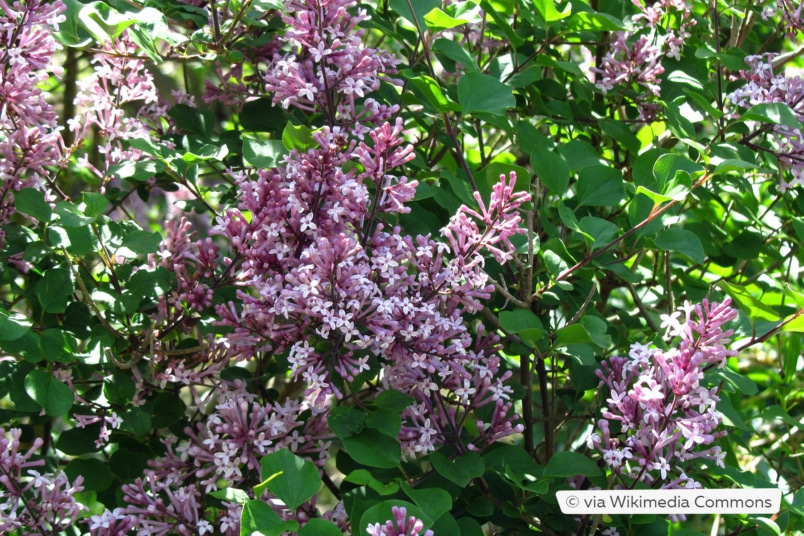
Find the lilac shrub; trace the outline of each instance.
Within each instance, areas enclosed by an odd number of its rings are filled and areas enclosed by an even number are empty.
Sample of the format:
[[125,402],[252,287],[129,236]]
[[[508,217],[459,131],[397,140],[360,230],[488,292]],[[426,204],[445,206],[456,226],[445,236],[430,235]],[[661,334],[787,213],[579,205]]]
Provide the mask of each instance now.
[[738,315],[728,299],[721,303],[703,301],[699,306],[688,303],[680,310],[663,317],[663,325],[667,330],[666,335],[679,342],[668,350],[636,343],[632,345],[628,357],[613,357],[603,362],[598,374],[609,395],[597,431],[588,439],[589,447],[598,450],[615,477],[617,486],[632,487],[638,482],[661,488],[692,488],[701,486],[685,472],[692,460],[701,460],[723,466],[724,452],[713,442],[726,434],[725,430],[717,430],[723,419],[715,404],[720,400],[717,387],[708,388],[701,384],[704,379],[704,371],[713,366],[724,367],[727,358],[738,353],[727,348],[732,331],[722,328]]

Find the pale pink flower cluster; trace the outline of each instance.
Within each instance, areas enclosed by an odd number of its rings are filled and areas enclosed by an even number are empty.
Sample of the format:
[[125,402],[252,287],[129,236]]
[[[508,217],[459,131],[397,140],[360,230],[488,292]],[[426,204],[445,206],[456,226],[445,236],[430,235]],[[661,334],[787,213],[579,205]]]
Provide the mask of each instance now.
[[136,58],[138,48],[125,31],[118,39],[102,44],[102,52],[93,57],[94,70],[92,74],[78,82],[78,93],[74,102],[80,111],[79,116],[68,121],[68,127],[76,134],[72,150],[76,150],[90,133],[90,129],[96,129],[103,142],[99,142],[99,151],[103,156],[100,170],[85,158],[83,163],[101,179],[108,179],[109,169],[117,164],[136,161],[143,157],[143,152],[128,145],[126,141],[138,138],[150,139],[152,131],[143,121],[128,114],[125,107],[131,103],[138,103],[142,106],[152,105],[158,102],[157,92],[152,75],[146,70],[144,61]]
[[660,38],[656,35],[664,54],[674,59],[679,60],[685,43],[691,36],[689,29],[697,23],[692,17],[691,6],[687,4],[687,0],[659,0],[648,5],[641,0],[632,0],[632,2],[641,12],[633,18],[634,22],[643,23],[649,27],[655,29],[662,25],[663,31]]
[[781,13],[783,25],[789,36],[794,36],[799,32],[804,30],[804,4],[797,0],[777,0],[778,8]]
[[646,35],[636,36],[629,32],[621,31],[616,33],[608,53],[603,58],[600,66],[590,70],[597,75],[596,86],[605,93],[618,89],[625,91],[633,90],[635,85],[645,89],[648,93],[638,89],[634,99],[640,110],[643,118],[649,118],[655,111],[655,106],[650,102],[652,97],[658,97],[660,93],[659,76],[665,72],[661,62],[663,51],[658,45],[651,43],[650,37]]
[[44,458],[37,458],[36,453],[43,445],[42,438],[36,438],[26,452],[21,451],[21,430],[14,428],[7,432],[0,427],[0,534],[18,534],[22,536],[33,536],[62,533],[75,523],[86,507],[76,501],[75,494],[82,491],[83,478],[79,475],[72,484],[63,472],[53,473],[42,473],[32,468],[44,466],[45,462]]
[[367,527],[366,532],[371,536],[420,536],[434,536],[433,530],[428,530],[423,533],[424,523],[419,519],[414,516],[407,516],[407,510],[405,507],[393,506],[392,511],[393,519],[388,520],[384,525],[378,523],[372,524]]
[[360,137],[368,131],[366,124],[386,121],[395,110],[379,103],[367,95],[380,87],[381,80],[395,73],[398,60],[387,52],[365,47],[362,42],[363,31],[356,26],[368,18],[364,9],[357,8],[352,14],[348,10],[358,4],[352,0],[291,0],[285,4],[286,10],[283,20],[289,27],[286,33],[280,37],[280,43],[291,52],[276,52],[264,76],[265,91],[273,94],[273,102],[284,108],[292,106],[310,112],[323,112],[330,127],[340,126],[355,131]]
[[[63,13],[65,6],[61,1],[49,2],[38,0],[18,1],[11,4],[4,0],[0,0],[0,225],[6,223],[14,212],[14,192],[24,188],[37,188],[43,190],[49,173],[46,168],[60,164],[62,142],[59,130],[57,113],[49,103],[39,85],[48,79],[48,68],[57,76],[61,71],[49,63],[58,46],[51,34],[64,19]],[[0,230],[0,246],[5,241]]]
[[632,345],[628,357],[613,357],[603,362],[603,368],[597,372],[602,386],[608,388],[609,394],[596,432],[588,439],[588,446],[601,452],[604,461],[617,477],[619,486],[629,487],[636,481],[662,488],[701,487],[684,472],[692,459],[701,459],[722,466],[725,453],[712,443],[726,432],[717,430],[723,417],[716,407],[719,398],[716,387],[708,388],[701,385],[706,367],[724,365],[727,358],[737,353],[727,348],[732,331],[722,327],[738,315],[728,299],[721,304],[705,301],[699,305],[685,304],[682,310],[663,317],[668,336],[678,341],[676,345],[667,350],[636,343]]
[[[745,84],[726,96],[736,106],[747,109],[757,104],[770,103],[781,103],[789,105],[799,122],[804,121],[804,80],[798,76],[790,77],[774,73],[773,62],[775,53],[758,56],[748,56],[745,60],[750,68],[739,73]],[[804,136],[800,127],[778,124],[769,129],[757,127],[756,132],[743,140],[748,146],[759,149],[752,141],[761,134],[767,132],[773,145],[771,152],[776,155],[781,167],[789,171],[789,177],[782,173],[780,188],[783,192],[796,185],[804,183]]]

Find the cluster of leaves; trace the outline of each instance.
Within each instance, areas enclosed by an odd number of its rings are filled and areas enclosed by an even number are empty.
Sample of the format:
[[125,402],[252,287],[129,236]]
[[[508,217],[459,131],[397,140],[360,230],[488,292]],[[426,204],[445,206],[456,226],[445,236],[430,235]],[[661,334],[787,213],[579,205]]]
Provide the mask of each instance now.
[[[804,294],[801,275],[804,201],[799,180],[802,106],[793,69],[799,67],[801,15],[786,2],[575,0],[390,0],[382,3],[152,0],[133,2],[69,0],[56,34],[65,73],[38,81],[63,116],[60,156],[26,182],[24,159],[4,179],[0,276],[0,428],[16,430],[0,454],[0,485],[11,499],[0,505],[0,527],[13,535],[63,530],[69,534],[365,534],[407,515],[416,518],[408,534],[575,533],[666,534],[678,521],[651,515],[573,518],[562,514],[554,496],[559,489],[662,485],[662,481],[627,481],[589,444],[610,395],[599,379],[604,364],[637,342],[670,351],[661,324],[681,303],[730,300],[737,309],[731,354],[722,368],[704,367],[700,386],[717,394],[724,468],[702,458],[672,469],[707,487],[781,487],[784,509],[776,516],[691,517],[685,528],[709,534],[721,522],[726,533],[776,534],[804,530],[804,471],[799,462]],[[333,257],[322,285],[331,292],[360,260],[375,274],[359,281],[396,308],[383,318],[406,320],[405,306],[436,319],[404,327],[425,342],[383,333],[368,320],[378,306],[365,304],[322,329],[315,312],[279,308],[287,272],[312,293],[313,283],[300,277],[329,253]],[[39,512],[42,489],[61,490],[67,475],[75,502],[47,527],[15,524]],[[792,73],[766,92],[741,93],[753,79],[748,65]],[[296,177],[319,163],[341,206]],[[287,250],[256,251],[257,244],[285,232]],[[32,19],[7,20],[21,41]],[[10,64],[20,43],[5,43],[0,62]],[[60,485],[41,483],[39,472],[61,476]],[[336,220],[304,219],[300,207]],[[393,279],[416,282],[416,288],[395,288]],[[31,448],[25,460],[7,453]]]

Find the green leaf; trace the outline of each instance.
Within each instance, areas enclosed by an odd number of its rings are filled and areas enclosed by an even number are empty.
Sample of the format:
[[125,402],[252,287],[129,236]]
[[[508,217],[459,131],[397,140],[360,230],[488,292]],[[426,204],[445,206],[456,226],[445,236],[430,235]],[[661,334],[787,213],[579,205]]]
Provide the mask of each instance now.
[[30,330],[32,323],[28,318],[18,313],[10,313],[4,309],[0,309],[0,341],[14,341],[24,336]]
[[663,230],[654,238],[654,242],[660,249],[668,251],[675,251],[683,254],[696,263],[702,263],[706,257],[703,247],[699,238],[692,232],[674,227]]
[[533,5],[546,22],[549,23],[559,21],[571,15],[571,5],[568,3],[563,11],[559,12],[556,7],[554,0],[532,0]]
[[170,275],[167,269],[162,266],[157,266],[154,270],[142,269],[138,270],[129,280],[129,289],[132,294],[141,298],[156,298],[165,294],[170,290]]
[[319,518],[312,518],[298,531],[298,536],[342,536],[342,532],[334,522]]
[[416,401],[411,396],[395,390],[388,390],[380,393],[373,402],[374,407],[382,408],[393,411],[401,412]]
[[420,31],[424,32],[426,28],[425,16],[434,9],[441,7],[441,0],[390,0],[390,6],[392,10],[408,21],[417,26]]
[[502,311],[499,316],[500,324],[505,331],[518,334],[525,344],[533,348],[535,343],[543,338],[545,332],[542,324],[539,318],[530,310],[517,308],[512,311]]
[[132,480],[143,475],[144,470],[148,467],[149,456],[145,452],[134,451],[120,447],[111,456],[109,460],[109,468],[113,474],[123,481]]
[[296,511],[300,505],[315,495],[321,486],[319,471],[313,463],[294,454],[287,447],[269,454],[261,458],[261,478],[269,481],[264,485],[267,489],[285,503],[292,511]]
[[153,402],[151,413],[152,424],[153,428],[163,428],[168,427],[177,422],[183,417],[186,410],[186,405],[179,397],[172,393],[164,392],[156,396]]
[[336,406],[329,412],[328,419],[328,424],[331,430],[339,439],[343,440],[353,435],[362,431],[365,427],[366,413],[358,409],[344,406]]
[[288,152],[281,140],[261,140],[243,137],[243,158],[245,164],[256,168],[269,169],[279,166],[281,160]]
[[496,115],[504,115],[507,110],[516,106],[516,102],[511,88],[492,76],[476,72],[470,72],[461,77],[458,84],[458,98],[464,114],[468,114],[481,112]]
[[479,70],[477,63],[461,45],[449,39],[439,38],[434,43],[432,49],[436,54],[442,54],[449,59],[460,64],[468,72],[475,72]]
[[126,235],[122,242],[122,246],[127,248],[133,252],[139,254],[149,254],[158,252],[162,237],[159,232],[150,232],[142,230],[133,230]]
[[439,112],[444,113],[456,108],[456,105],[448,99],[441,89],[440,85],[432,77],[425,75],[417,75],[409,70],[402,70],[400,73],[410,84],[413,89]]
[[121,415],[122,423],[119,430],[131,433],[137,436],[144,436],[150,432],[153,426],[152,420],[150,415],[142,409],[135,407],[129,409]]
[[85,454],[99,451],[100,447],[96,443],[101,430],[100,424],[96,423],[82,428],[74,428],[66,430],[60,434],[55,446],[59,451],[70,456],[79,456]]
[[378,408],[368,413],[366,420],[366,427],[372,429],[377,430],[390,437],[396,438],[401,430],[401,418],[400,413],[389,409]]
[[77,206],[67,201],[62,201],[56,204],[55,211],[59,216],[60,222],[65,228],[70,227],[78,227],[85,226],[91,223],[93,220],[85,215]]
[[607,220],[591,216],[586,216],[579,223],[581,231],[591,238],[591,252],[608,245],[619,236],[620,230],[619,226]]
[[573,344],[594,344],[603,348],[608,347],[611,343],[610,336],[606,335],[607,325],[602,319],[592,316],[584,316],[579,323],[572,324],[559,329],[556,333],[556,338],[553,347],[556,348]]
[[679,171],[683,171],[687,173],[691,176],[703,171],[703,167],[686,157],[672,153],[668,153],[660,156],[656,161],[653,168],[653,174],[657,182],[659,193],[669,195],[675,199],[677,194],[682,196],[678,199],[683,199],[686,192],[681,193],[677,192],[673,193],[669,191],[671,187],[670,183],[676,176]]
[[112,404],[118,404],[123,405],[131,401],[136,393],[136,386],[129,373],[125,371],[116,371],[113,375],[104,379],[103,386],[104,397]]
[[45,312],[50,313],[60,313],[66,310],[68,299],[74,290],[73,282],[69,270],[60,268],[56,268],[47,271],[42,279],[35,285],[35,294]]
[[595,477],[601,475],[600,469],[595,462],[586,456],[576,452],[568,451],[555,453],[544,468],[543,477],[558,477],[562,478],[579,475],[590,477]]
[[475,452],[471,452],[453,459],[451,459],[439,452],[434,452],[430,454],[429,459],[434,468],[440,475],[461,487],[466,487],[470,481],[483,475],[485,471],[485,465],[481,456]]
[[59,328],[50,328],[41,333],[41,348],[47,360],[53,362],[71,363],[77,360],[75,353],[78,348],[72,335]]
[[240,504],[244,504],[249,501],[249,496],[247,492],[243,490],[235,488],[227,488],[221,489],[209,493],[211,496],[224,501]]
[[271,98],[267,97],[263,97],[244,104],[238,117],[242,128],[247,131],[266,132],[278,133],[282,132],[286,125],[287,121],[281,108],[273,105]]
[[624,30],[626,27],[623,21],[605,13],[580,11],[571,15],[567,22],[567,30],[575,32],[583,31],[604,32]]
[[609,121],[599,121],[600,130],[621,144],[630,152],[636,155],[640,152],[642,145],[640,141],[632,131],[628,124],[622,121],[611,120]]
[[395,468],[400,464],[401,456],[401,447],[398,441],[376,430],[366,429],[359,433],[343,439],[344,449],[357,462],[371,467],[386,468]]
[[739,121],[756,121],[782,125],[795,129],[801,128],[801,124],[798,120],[795,113],[788,104],[778,102],[772,103],[762,103],[753,106],[739,118]]
[[740,305],[740,309],[748,315],[753,320],[779,321],[781,317],[776,311],[751,294],[745,287],[723,281],[716,283],[720,289],[727,293],[736,303]]
[[46,414],[51,417],[59,417],[66,414],[72,406],[74,401],[74,395],[69,386],[53,377],[49,372],[39,369],[35,369],[28,373],[25,379],[25,390],[31,398],[39,404],[44,409]]
[[285,126],[282,135],[283,146],[289,150],[295,149],[301,152],[305,152],[316,145],[316,143],[312,136],[313,130],[304,125],[296,126],[289,122]]
[[26,214],[36,219],[41,222],[46,222],[50,221],[52,213],[50,206],[45,200],[42,192],[33,188],[26,188],[13,192],[16,210],[21,213]]
[[424,17],[425,23],[430,30],[435,32],[454,28],[468,23],[471,19],[460,17],[462,18],[456,18],[451,16],[441,9],[437,7],[427,13]]
[[446,490],[438,488],[413,488],[409,486],[405,486],[404,491],[425,514],[431,519],[437,519],[444,514],[451,510],[453,503],[451,495]]
[[244,503],[241,515],[241,536],[279,536],[285,532],[294,532],[298,530],[299,526],[298,521],[283,521],[270,505],[260,500],[255,499]]
[[70,481],[74,481],[79,475],[83,477],[83,486],[86,490],[97,491],[101,491],[109,488],[112,483],[114,476],[105,463],[95,458],[79,459],[71,460],[63,470]]
[[624,184],[622,174],[619,170],[606,166],[595,165],[587,167],[580,171],[576,195],[579,206],[615,206],[625,198]]
[[168,111],[168,116],[174,119],[178,127],[187,132],[198,135],[207,139],[211,139],[214,133],[215,119],[215,115],[213,111],[209,110],[201,110],[189,106],[185,104],[177,104]]
[[743,396],[751,396],[757,393],[758,389],[756,385],[751,379],[744,375],[734,371],[727,367],[720,369],[716,369],[710,373],[717,379],[711,383],[717,383],[721,380],[725,384],[724,389],[729,392],[735,393],[739,393]]

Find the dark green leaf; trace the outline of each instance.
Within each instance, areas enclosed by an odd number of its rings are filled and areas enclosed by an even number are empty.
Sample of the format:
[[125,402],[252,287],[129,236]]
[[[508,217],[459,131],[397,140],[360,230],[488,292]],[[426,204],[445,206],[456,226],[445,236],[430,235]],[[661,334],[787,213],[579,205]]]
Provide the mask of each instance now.
[[503,116],[507,110],[514,107],[516,103],[511,88],[492,76],[476,72],[470,72],[461,77],[458,86],[458,97],[463,113],[468,114],[480,112]]
[[[261,477],[264,482],[259,487],[263,486],[280,499],[293,511],[315,494],[321,486],[321,480],[318,469],[313,463],[294,454],[287,447],[269,454],[261,458]],[[255,486],[255,494],[260,495]]]
[[241,515],[241,536],[279,536],[285,532],[293,532],[297,531],[299,526],[298,521],[283,521],[270,505],[260,500],[250,500],[243,505],[243,509]]
[[125,371],[117,371],[111,376],[105,378],[103,385],[103,390],[105,398],[112,404],[126,404],[131,401],[136,393],[136,386],[129,373]]
[[694,233],[686,230],[673,227],[662,231],[654,238],[654,242],[660,249],[668,251],[675,251],[684,254],[696,263],[702,263],[705,259],[705,253],[700,240]]
[[209,139],[213,136],[215,123],[215,114],[210,110],[201,110],[189,106],[185,104],[177,104],[168,111],[168,115],[175,120],[177,126],[183,130],[203,137]]
[[0,341],[13,341],[18,339],[27,333],[30,329],[32,324],[30,320],[21,314],[15,313],[10,313],[4,309],[0,309]]
[[344,406],[336,406],[329,412],[328,419],[328,424],[333,433],[342,440],[346,438],[362,431],[365,427],[366,413],[356,408],[352,408]]
[[485,466],[483,460],[480,455],[474,452],[468,452],[467,454],[451,459],[439,452],[432,452],[429,459],[434,468],[440,475],[461,487],[466,487],[472,479],[478,478],[484,474],[485,470]]
[[177,422],[183,417],[186,409],[185,403],[178,397],[171,393],[165,392],[157,395],[153,402],[151,413],[152,424],[153,428],[163,428],[168,427]]
[[579,475],[590,477],[600,476],[601,472],[596,463],[589,458],[579,453],[571,451],[556,452],[544,468],[543,477],[567,477]]
[[138,254],[147,254],[156,253],[159,249],[162,238],[160,232],[150,232],[142,230],[135,230],[127,233],[121,246],[125,247]]
[[319,518],[312,518],[304,526],[299,529],[298,534],[300,536],[342,536],[342,531],[331,521]]
[[579,206],[615,206],[625,198],[624,186],[622,174],[619,170],[606,166],[596,166],[586,167],[580,171],[576,195]]
[[67,307],[67,300],[73,292],[73,281],[69,271],[65,268],[55,268],[47,271],[41,281],[38,282],[34,291],[43,309],[48,313],[62,313]]
[[723,281],[719,281],[716,285],[729,295],[752,320],[766,320],[774,322],[780,320],[781,316],[776,311],[756,297],[753,296],[746,287],[730,283]]
[[72,406],[74,401],[74,395],[69,386],[53,377],[49,372],[43,370],[35,369],[28,373],[25,379],[25,389],[29,396],[43,408],[48,416],[55,417],[59,417],[66,414]]
[[69,480],[73,481],[79,476],[83,476],[83,486],[86,490],[101,491],[109,488],[113,480],[113,475],[105,463],[97,459],[92,458],[84,459],[79,459],[73,460],[65,466],[64,471]]
[[374,400],[373,405],[376,407],[398,412],[402,412],[406,408],[415,402],[415,399],[409,395],[393,390],[388,390],[380,393]]
[[786,103],[776,102],[771,103],[761,103],[753,106],[738,119],[741,121],[757,121],[782,125],[795,129],[801,128],[801,124],[798,120],[795,113]]
[[52,212],[50,206],[45,200],[42,192],[33,188],[26,188],[13,192],[16,211],[26,214],[42,222],[46,222],[50,221]]
[[388,468],[394,468],[399,465],[401,458],[401,447],[398,441],[376,430],[366,429],[359,433],[343,439],[344,449],[357,462],[371,467]]
[[256,168],[269,169],[278,166],[281,160],[288,152],[281,140],[260,140],[252,138],[243,138],[243,154],[244,162],[248,165]]

